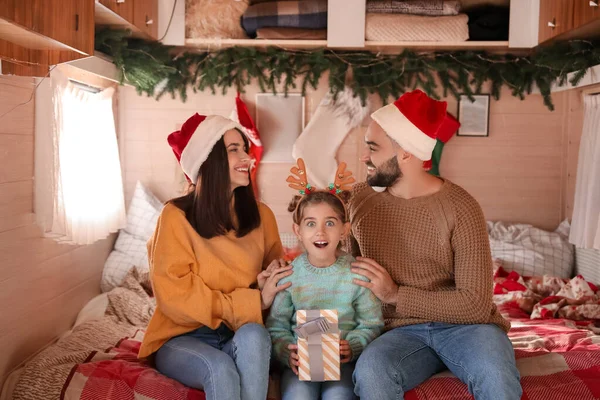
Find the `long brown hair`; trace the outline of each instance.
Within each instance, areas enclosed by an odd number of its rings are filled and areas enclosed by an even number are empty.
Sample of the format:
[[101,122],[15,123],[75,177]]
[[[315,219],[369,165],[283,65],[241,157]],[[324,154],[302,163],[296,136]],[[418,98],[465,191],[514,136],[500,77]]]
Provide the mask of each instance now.
[[[242,186],[235,189],[232,195],[228,158],[223,136],[215,145],[204,163],[200,167],[198,178],[198,184],[190,186],[190,193],[169,201],[185,212],[187,220],[200,236],[207,239],[222,235],[235,228],[231,211],[231,197],[233,194],[234,204],[234,210],[237,222],[236,237],[243,237],[261,225],[261,220],[257,201],[255,197],[251,180],[248,186]],[[248,139],[240,131],[247,152],[249,145]]]

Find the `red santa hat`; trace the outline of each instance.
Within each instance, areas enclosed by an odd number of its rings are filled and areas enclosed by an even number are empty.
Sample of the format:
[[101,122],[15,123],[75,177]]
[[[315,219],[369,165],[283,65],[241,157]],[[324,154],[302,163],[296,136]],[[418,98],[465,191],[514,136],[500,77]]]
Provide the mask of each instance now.
[[405,150],[421,160],[426,161],[430,159],[436,143],[437,134],[446,117],[447,102],[436,101],[420,90],[414,90],[403,95],[393,103],[378,110],[371,115],[372,119],[379,124],[388,135],[393,139]]
[[191,117],[182,125],[181,130],[171,133],[168,137],[168,142],[172,149],[183,171],[189,180],[195,184],[197,180],[200,167],[207,158],[214,146],[226,132],[232,129],[237,129],[243,132],[243,128],[237,123],[224,117],[217,115],[204,116],[197,113]]

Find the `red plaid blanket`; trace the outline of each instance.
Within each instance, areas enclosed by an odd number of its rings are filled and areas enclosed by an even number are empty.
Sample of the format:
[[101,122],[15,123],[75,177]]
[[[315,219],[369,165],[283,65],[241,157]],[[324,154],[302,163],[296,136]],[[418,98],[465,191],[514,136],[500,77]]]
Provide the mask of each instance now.
[[[523,389],[523,400],[575,400],[600,399],[600,338],[598,324],[600,317],[600,307],[597,287],[579,276],[569,280],[551,277],[522,277],[514,272],[508,273],[499,267],[494,274],[494,300],[504,317],[510,321],[512,326],[508,334],[514,348]],[[405,400],[423,400],[427,399],[444,400],[473,399],[464,383],[447,371],[433,377],[405,395]]]
[[105,352],[92,352],[85,362],[75,365],[62,390],[61,399],[83,399],[87,400],[122,399],[141,399],[150,400],[154,399],[193,400],[204,400],[205,396],[202,391],[191,389],[159,373],[137,357],[144,331],[139,330],[133,337],[123,339],[113,348],[109,349]]
[[[521,400],[585,400],[600,399],[600,336],[588,330],[578,329],[575,322],[563,319],[547,320],[533,320],[514,303],[507,303],[499,307],[503,315],[511,321],[512,327],[508,335],[514,346],[524,394]],[[433,377],[405,395],[405,400],[423,400],[427,399],[446,400],[473,399],[465,385],[447,371]]]

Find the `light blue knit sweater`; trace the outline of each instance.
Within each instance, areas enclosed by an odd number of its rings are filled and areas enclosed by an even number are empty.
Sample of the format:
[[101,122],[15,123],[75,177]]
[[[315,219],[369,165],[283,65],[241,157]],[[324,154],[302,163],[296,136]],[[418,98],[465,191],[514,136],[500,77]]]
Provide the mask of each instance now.
[[266,324],[272,340],[274,353],[278,360],[287,366],[289,354],[288,345],[296,343],[297,338],[293,330],[296,325],[296,310],[334,309],[338,311],[338,323],[341,339],[347,339],[352,349],[352,361],[356,360],[366,346],[380,334],[384,326],[380,302],[370,290],[357,285],[352,282],[353,278],[367,280],[362,276],[352,273],[350,264],[354,261],[353,257],[347,254],[341,255],[333,265],[323,268],[318,268],[311,265],[305,252],[296,258],[292,263],[294,271],[292,275],[281,280],[279,285],[292,281],[292,286],[277,295],[272,305]]

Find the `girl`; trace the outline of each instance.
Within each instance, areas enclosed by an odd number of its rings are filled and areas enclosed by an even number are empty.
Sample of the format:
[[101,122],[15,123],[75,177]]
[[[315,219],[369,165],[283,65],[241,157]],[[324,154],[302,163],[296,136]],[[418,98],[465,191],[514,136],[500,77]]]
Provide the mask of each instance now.
[[[346,184],[353,182],[349,172],[344,172],[345,164],[341,163],[336,176],[336,183],[329,186],[331,191],[316,191],[307,183],[304,162],[299,158],[298,165],[291,170],[299,179],[290,177],[291,187],[301,189],[302,199],[295,198],[289,208],[293,213],[293,230],[306,251],[292,262],[294,275],[281,279],[279,285],[292,285],[276,296],[267,321],[267,325],[273,344],[274,355],[282,364],[289,367],[284,370],[281,383],[283,400],[354,399],[352,376],[355,361],[367,344],[379,335],[383,327],[383,321],[380,303],[370,290],[354,284],[353,279],[366,279],[351,272],[352,257],[339,249],[340,242],[349,234],[350,226],[345,206],[339,195]],[[297,337],[294,332],[297,310],[313,310],[334,309],[338,311],[338,324],[340,331],[341,380],[320,382],[300,381],[298,375]]]
[[161,212],[155,232],[148,245],[152,284],[158,305],[148,327],[139,353],[140,357],[154,356],[156,368],[162,373],[188,386],[205,390],[207,399],[248,399],[265,400],[267,393],[271,341],[263,324],[262,312],[269,308],[277,292],[289,288],[290,284],[276,286],[280,279],[293,273],[281,259],[283,252],[274,215],[268,207],[256,201],[250,179],[251,160],[248,154],[248,141],[237,123],[220,116],[202,116],[195,114],[176,132],[169,135],[168,141],[192,186],[189,194],[169,201]]

